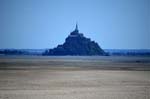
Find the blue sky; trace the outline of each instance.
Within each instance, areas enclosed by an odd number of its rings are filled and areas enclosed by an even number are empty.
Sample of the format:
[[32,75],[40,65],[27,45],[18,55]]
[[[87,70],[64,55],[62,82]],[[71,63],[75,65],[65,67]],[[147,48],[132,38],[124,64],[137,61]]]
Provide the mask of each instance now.
[[79,31],[86,36],[99,43],[100,46],[105,49],[150,49],[150,0],[0,0],[0,48],[52,48],[58,45],[63,43],[70,32],[74,30],[76,21],[78,22],[79,27]]

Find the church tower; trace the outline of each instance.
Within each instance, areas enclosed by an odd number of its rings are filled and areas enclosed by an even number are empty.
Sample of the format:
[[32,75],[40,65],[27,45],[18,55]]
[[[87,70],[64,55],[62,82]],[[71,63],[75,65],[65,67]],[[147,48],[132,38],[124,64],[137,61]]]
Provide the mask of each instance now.
[[70,35],[79,35],[78,24],[76,22],[76,25],[75,30],[70,33]]
[[76,22],[76,26],[75,31],[79,32],[78,28],[78,24]]

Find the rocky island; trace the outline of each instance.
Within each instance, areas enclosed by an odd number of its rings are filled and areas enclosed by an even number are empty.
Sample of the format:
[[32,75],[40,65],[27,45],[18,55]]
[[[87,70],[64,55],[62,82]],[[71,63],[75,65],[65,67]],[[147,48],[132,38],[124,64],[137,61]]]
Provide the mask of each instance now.
[[83,34],[84,33],[79,33],[78,26],[76,23],[76,27],[74,31],[70,33],[70,35],[66,38],[64,43],[61,45],[59,45],[55,48],[46,50],[44,53],[44,55],[80,55],[78,56],[85,55],[83,56],[92,55],[104,55],[106,54],[102,48],[101,50],[101,48],[95,41],[91,41],[91,39],[90,38],[86,38]]

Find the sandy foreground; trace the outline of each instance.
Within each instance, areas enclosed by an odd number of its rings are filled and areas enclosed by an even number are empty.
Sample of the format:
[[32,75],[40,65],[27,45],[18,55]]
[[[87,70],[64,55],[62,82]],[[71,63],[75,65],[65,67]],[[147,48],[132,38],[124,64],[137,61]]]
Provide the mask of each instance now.
[[[90,68],[84,70],[85,66],[81,67],[77,63],[84,65],[92,64],[96,66],[101,66],[105,65],[110,64],[110,60],[99,60],[94,63],[91,63],[95,60],[89,60],[84,63],[80,63],[82,61],[76,60],[70,60],[68,61],[72,63],[67,63],[68,59],[58,59],[54,61],[54,59],[28,59],[12,59],[2,58],[0,61],[0,99],[150,99],[150,71],[124,69],[126,70],[111,69],[114,67],[104,69],[98,68]],[[134,67],[144,65],[147,69],[150,62],[144,63],[138,59],[137,63],[131,62],[127,64],[123,62],[119,63],[114,63],[113,64],[111,60],[111,65],[121,65],[121,63],[124,68],[134,64]],[[63,61],[63,66],[61,65],[58,63]],[[41,65],[36,66],[38,62]],[[99,61],[101,63],[95,63]],[[68,67],[65,67],[66,63]],[[82,62],[86,60],[85,58]],[[68,65],[71,64],[71,67]]]

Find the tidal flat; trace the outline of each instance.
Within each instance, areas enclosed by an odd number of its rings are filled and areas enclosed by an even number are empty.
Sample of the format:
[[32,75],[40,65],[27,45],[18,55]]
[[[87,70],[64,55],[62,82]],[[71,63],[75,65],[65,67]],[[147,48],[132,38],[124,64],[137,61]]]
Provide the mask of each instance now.
[[109,56],[0,56],[0,99],[150,99],[150,57],[141,57]]

